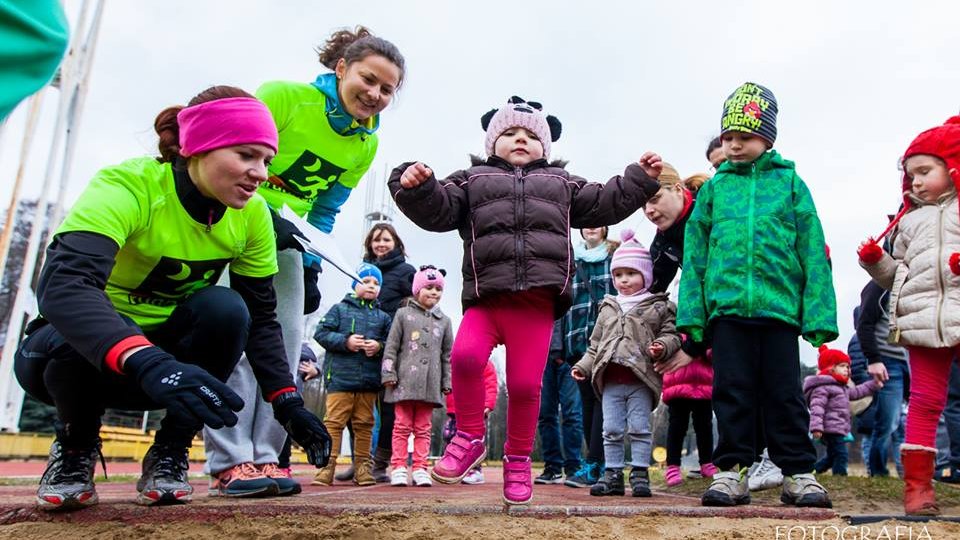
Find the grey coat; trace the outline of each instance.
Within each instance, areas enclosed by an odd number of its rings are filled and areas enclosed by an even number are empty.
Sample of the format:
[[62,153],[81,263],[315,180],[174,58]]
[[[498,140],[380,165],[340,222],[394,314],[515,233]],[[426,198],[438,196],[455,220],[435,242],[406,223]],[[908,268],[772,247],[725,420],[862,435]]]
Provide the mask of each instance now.
[[390,403],[405,401],[418,401],[430,403],[438,407],[443,403],[442,391],[451,389],[450,355],[454,338],[450,319],[437,308],[429,312],[415,301],[410,301],[409,305],[398,310],[394,319],[386,342],[381,370],[382,384],[396,382],[396,386],[386,386],[384,400]]

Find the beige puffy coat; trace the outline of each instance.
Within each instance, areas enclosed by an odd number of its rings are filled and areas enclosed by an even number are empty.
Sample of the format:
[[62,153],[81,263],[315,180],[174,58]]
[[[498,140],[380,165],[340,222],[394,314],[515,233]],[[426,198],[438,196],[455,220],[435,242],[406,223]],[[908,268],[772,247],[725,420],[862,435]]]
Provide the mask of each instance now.
[[861,263],[878,285],[891,290],[890,340],[904,345],[937,348],[952,347],[960,344],[960,276],[954,275],[949,268],[949,259],[952,253],[960,251],[960,217],[956,193],[942,195],[936,203],[928,203],[911,196],[917,206],[902,218],[893,237],[893,256],[886,253],[878,263],[871,265]]
[[676,305],[668,300],[667,293],[653,293],[624,314],[615,297],[608,294],[600,304],[597,321],[594,327],[587,352],[575,366],[579,371],[592,377],[593,387],[598,395],[602,395],[605,368],[613,361],[631,369],[638,379],[651,389],[655,397],[655,405],[660,396],[662,387],[662,376],[653,370],[653,360],[646,350],[654,340],[664,345],[663,359],[668,359],[680,348],[681,339],[675,328]]

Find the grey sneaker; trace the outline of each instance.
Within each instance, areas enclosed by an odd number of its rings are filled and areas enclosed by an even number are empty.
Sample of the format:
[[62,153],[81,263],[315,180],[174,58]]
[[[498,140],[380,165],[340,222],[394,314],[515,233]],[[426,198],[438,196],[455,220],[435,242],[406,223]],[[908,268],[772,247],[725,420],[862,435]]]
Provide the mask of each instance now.
[[47,467],[42,475],[36,497],[39,508],[44,511],[75,510],[98,504],[98,497],[93,479],[98,454],[102,459],[99,440],[90,448],[64,448],[57,439],[51,446]]
[[750,491],[759,491],[773,488],[779,486],[783,483],[783,475],[781,470],[768,457],[764,456],[760,461],[751,466],[748,476],[748,485]]
[[711,484],[701,498],[702,506],[736,506],[750,503],[750,494],[746,477],[747,469],[717,472],[714,476]]
[[153,444],[147,452],[143,460],[141,476],[136,486],[138,492],[137,503],[145,506],[176,504],[186,503],[192,499],[193,489],[188,482],[188,473],[189,465],[187,448],[167,445]]
[[802,507],[832,508],[832,504],[826,490],[816,479],[812,473],[804,473],[785,477],[781,497],[781,503]]

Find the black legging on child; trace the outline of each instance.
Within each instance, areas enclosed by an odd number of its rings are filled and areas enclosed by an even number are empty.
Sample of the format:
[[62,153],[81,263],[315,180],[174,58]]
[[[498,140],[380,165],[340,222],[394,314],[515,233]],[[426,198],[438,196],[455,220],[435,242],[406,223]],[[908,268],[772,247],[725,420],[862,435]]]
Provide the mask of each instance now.
[[602,437],[603,423],[602,405],[589,378],[583,381],[578,381],[578,386],[581,394],[583,426],[583,431],[588,450],[586,460],[597,463],[604,461],[603,441]]
[[697,445],[700,465],[704,465],[711,462],[713,450],[712,405],[710,400],[698,399],[674,398],[668,405],[669,417],[667,439],[667,465],[681,466],[681,456],[684,440],[688,430],[689,420],[692,415]]
[[[16,354],[14,368],[16,376],[22,387],[33,397],[57,408],[59,438],[65,446],[87,446],[97,439],[104,408],[131,410],[150,410],[163,408],[152,402],[132,377],[118,374],[106,368],[98,369],[72,347],[52,325],[48,324],[32,332],[23,340]],[[239,294],[229,288],[210,286],[197,292],[176,308],[161,326],[145,335],[150,341],[183,362],[200,366],[218,379],[225,382],[234,369],[246,345],[251,321],[247,308]],[[155,437],[158,443],[187,447],[202,426],[197,420],[166,414]],[[124,317],[130,326],[135,323]]]

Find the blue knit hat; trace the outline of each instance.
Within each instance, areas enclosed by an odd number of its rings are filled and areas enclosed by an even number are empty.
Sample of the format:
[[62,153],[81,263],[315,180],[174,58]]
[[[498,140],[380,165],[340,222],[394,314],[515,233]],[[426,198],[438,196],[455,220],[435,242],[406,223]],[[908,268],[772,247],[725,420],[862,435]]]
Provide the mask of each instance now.
[[[377,266],[367,263],[362,263],[357,270],[357,275],[362,279],[372,276],[377,280],[378,284],[382,285],[383,281],[382,273]],[[354,280],[351,286],[354,290],[360,282]]]

